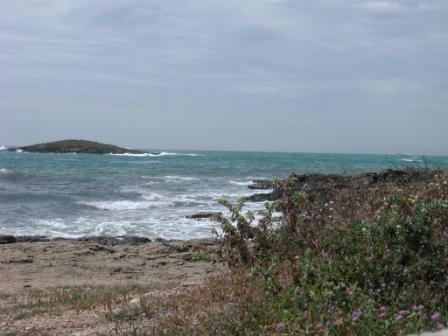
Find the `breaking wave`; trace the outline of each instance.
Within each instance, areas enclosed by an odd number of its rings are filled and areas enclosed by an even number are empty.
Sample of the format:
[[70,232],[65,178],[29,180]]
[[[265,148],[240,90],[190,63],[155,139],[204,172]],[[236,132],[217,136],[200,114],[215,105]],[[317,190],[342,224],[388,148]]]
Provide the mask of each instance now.
[[199,156],[203,156],[202,154],[190,153],[184,153],[166,152],[163,152],[159,153],[142,153],[140,154],[132,153],[114,154],[112,153],[108,155],[119,156],[138,157],[152,157],[171,156],[190,156],[194,157]]
[[230,184],[241,186],[248,186],[253,184],[253,181],[232,181],[234,180],[230,181]]
[[0,168],[0,175],[9,175],[13,173],[14,172],[10,170],[5,168]]

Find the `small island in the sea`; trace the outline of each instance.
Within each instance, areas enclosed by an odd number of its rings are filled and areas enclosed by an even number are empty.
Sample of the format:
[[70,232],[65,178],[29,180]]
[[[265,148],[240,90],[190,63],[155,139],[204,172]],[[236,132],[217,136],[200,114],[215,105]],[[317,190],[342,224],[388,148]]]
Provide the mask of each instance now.
[[[26,152],[39,153],[76,153],[99,154],[124,154],[128,153],[133,154],[144,154],[144,152],[120,147],[113,145],[100,143],[98,142],[83,140],[75,140],[72,139],[68,140],[64,140],[52,142],[37,144],[16,148],[16,150],[21,150]],[[160,153],[150,153],[156,155]]]

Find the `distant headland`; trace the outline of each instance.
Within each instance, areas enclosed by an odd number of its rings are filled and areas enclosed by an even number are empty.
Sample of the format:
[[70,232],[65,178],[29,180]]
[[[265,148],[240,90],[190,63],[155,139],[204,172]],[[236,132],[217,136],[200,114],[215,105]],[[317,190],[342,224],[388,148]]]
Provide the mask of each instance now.
[[[8,148],[8,150],[12,150],[36,153],[76,153],[99,154],[144,154],[144,152],[120,147],[113,145],[100,143],[98,142],[83,140],[77,140],[72,139],[68,140],[64,140],[52,142],[31,145],[27,146],[12,148]],[[156,155],[160,153],[150,153]]]

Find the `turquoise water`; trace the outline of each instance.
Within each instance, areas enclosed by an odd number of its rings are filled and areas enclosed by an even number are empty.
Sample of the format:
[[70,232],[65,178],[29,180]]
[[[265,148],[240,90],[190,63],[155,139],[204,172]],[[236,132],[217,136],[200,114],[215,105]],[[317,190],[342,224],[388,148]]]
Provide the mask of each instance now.
[[[184,239],[211,236],[211,228],[217,224],[208,220],[194,220],[185,218],[186,215],[204,211],[225,211],[215,200],[224,196],[233,200],[252,193],[247,187],[251,180],[261,178],[283,178],[291,171],[302,173],[316,172],[323,173],[353,173],[403,167],[448,167],[448,157],[413,157],[381,155],[317,154],[249,152],[166,152],[159,156],[145,155],[139,156],[121,155],[55,154],[37,154],[0,151],[0,234],[61,236],[74,237],[89,235],[137,235],[149,237],[178,238]],[[263,208],[263,204],[248,203],[247,208],[257,211]]]

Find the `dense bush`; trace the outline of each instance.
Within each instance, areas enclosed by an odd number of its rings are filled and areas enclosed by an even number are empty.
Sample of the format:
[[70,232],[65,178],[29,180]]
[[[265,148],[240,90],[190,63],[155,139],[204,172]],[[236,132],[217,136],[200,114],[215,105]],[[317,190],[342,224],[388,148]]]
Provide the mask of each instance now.
[[[266,204],[265,216],[255,225],[253,212],[242,213],[243,203],[231,204],[225,200],[220,201],[230,210],[230,217],[221,216],[221,257],[230,267],[230,273],[209,281],[203,288],[186,298],[185,302],[196,300],[188,309],[160,326],[161,334],[219,335],[405,335],[419,331],[444,329],[448,323],[448,172],[436,172],[421,185],[407,183],[402,186],[385,185],[331,192],[331,200],[326,199],[325,189],[321,198],[296,190],[296,175],[292,175],[282,185],[283,199]],[[282,214],[280,221],[276,220],[279,210]]]

